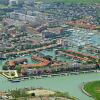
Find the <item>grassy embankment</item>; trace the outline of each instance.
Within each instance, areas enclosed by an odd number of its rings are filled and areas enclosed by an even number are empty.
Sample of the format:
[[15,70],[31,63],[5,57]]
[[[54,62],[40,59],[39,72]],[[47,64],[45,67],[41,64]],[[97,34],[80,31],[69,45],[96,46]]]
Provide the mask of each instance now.
[[94,98],[96,99],[94,100],[100,100],[100,81],[93,81],[95,82],[91,82],[87,83],[84,87],[85,91],[86,91]]

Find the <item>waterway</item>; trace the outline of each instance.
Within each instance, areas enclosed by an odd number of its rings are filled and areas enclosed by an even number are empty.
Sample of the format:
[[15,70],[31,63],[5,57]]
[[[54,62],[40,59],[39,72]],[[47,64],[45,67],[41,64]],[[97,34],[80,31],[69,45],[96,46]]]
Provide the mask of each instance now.
[[39,79],[35,79],[25,80],[18,83],[12,83],[8,81],[7,80],[6,78],[2,77],[0,77],[0,90],[7,91],[8,89],[13,90],[11,89],[21,88],[34,87],[38,88],[36,87],[41,87],[53,90],[55,91],[55,90],[59,91],[68,92],[69,94],[79,98],[79,100],[94,100],[90,97],[89,97],[83,93],[81,91],[80,87],[83,82],[87,82],[91,81],[100,80],[100,73],[91,73],[87,74],[73,75],[68,76],[56,77],[49,78]]

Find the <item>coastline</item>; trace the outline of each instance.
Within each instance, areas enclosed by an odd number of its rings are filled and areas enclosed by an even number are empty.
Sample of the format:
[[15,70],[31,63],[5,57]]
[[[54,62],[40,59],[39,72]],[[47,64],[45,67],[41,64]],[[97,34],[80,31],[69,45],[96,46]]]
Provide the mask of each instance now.
[[88,96],[93,98],[92,95],[91,95],[86,91],[85,91],[84,87],[86,83],[82,83],[84,84],[81,84],[81,91]]

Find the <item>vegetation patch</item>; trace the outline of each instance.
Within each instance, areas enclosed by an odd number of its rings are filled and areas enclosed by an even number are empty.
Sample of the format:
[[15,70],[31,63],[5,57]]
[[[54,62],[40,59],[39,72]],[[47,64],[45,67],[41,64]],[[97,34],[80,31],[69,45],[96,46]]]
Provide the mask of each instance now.
[[[27,88],[23,89],[13,90],[9,92],[10,94],[14,100],[20,100],[20,98],[24,98],[22,99],[29,98],[27,99],[31,98],[33,100],[34,98],[38,98],[35,100],[38,100],[39,97],[41,100],[43,99],[44,100],[43,98],[47,97],[48,98],[53,98],[51,99],[55,98],[55,100],[61,100],[61,99],[65,100],[66,100],[66,98],[69,100],[76,100],[78,99],[74,97],[69,95],[70,94],[66,93],[56,91],[55,90],[53,94],[49,95],[40,95],[42,96],[38,95],[38,96],[32,91],[36,91],[37,89],[31,89],[33,88],[29,89]],[[54,91],[47,90],[41,88],[39,89],[38,90],[39,91],[43,91],[44,93],[44,90],[50,92],[50,93]],[[31,93],[27,94],[27,92],[28,91]],[[38,92],[39,94],[41,93],[39,92]],[[43,93],[42,92],[42,94],[43,94]],[[59,98],[60,98],[60,99],[59,99]]]
[[95,82],[90,82],[85,85],[84,87],[85,91],[86,91],[91,95],[93,95],[91,96],[95,98],[95,100],[100,100],[100,81],[93,81]]

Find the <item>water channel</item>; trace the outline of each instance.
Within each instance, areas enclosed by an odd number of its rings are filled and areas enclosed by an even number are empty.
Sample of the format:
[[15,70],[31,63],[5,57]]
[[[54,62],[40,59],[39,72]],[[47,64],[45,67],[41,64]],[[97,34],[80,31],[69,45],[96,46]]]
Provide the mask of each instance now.
[[80,88],[80,86],[81,86],[83,82],[87,82],[91,81],[100,80],[100,73],[88,73],[88,74],[72,75],[68,76],[54,77],[50,78],[36,79],[24,80],[18,83],[12,83],[8,81],[7,80],[7,79],[1,76],[0,77],[0,90],[7,91],[8,89],[12,89],[10,90],[18,88],[34,87],[41,87],[53,90],[55,91],[56,90],[60,91],[67,92],[71,95],[75,96],[76,97],[80,99],[78,100],[94,100],[90,97],[89,97],[83,93],[82,92]]

